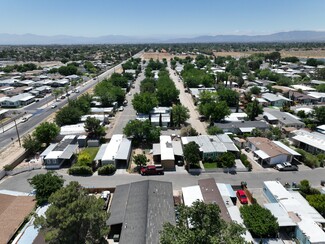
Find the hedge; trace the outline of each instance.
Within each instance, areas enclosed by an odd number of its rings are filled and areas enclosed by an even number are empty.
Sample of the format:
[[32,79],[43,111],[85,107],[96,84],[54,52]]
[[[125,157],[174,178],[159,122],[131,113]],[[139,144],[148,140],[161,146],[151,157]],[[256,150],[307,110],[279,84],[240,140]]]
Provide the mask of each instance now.
[[111,175],[115,173],[116,171],[116,167],[114,165],[108,164],[109,165],[105,165],[99,168],[98,169],[98,175]]
[[74,166],[72,167],[68,170],[68,173],[71,175],[80,175],[85,176],[92,175],[93,173],[91,168],[87,166]]
[[240,154],[240,159],[246,168],[248,168],[249,171],[253,170],[252,169],[252,164],[248,161],[247,157],[248,156],[244,154]]

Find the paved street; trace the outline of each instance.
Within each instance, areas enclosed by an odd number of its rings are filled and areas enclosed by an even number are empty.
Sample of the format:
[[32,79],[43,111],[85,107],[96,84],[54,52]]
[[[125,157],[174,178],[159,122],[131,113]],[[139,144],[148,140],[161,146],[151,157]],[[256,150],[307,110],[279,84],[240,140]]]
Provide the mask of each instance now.
[[[248,183],[248,187],[253,188],[261,188],[263,181],[270,180],[278,180],[283,184],[287,182],[291,183],[295,182],[299,183],[302,179],[308,179],[312,186],[320,187],[320,181],[325,179],[325,169],[320,168],[312,170],[293,172],[244,172],[233,175],[225,173],[204,173],[198,176],[194,176],[186,173],[167,172],[162,176],[143,176],[136,174],[116,174],[112,176],[99,176],[95,175],[90,177],[80,177],[67,175],[64,170],[58,171],[66,181],[66,183],[72,181],[78,181],[83,187],[114,187],[117,185],[149,179],[155,180],[172,182],[174,190],[180,190],[183,186],[197,185],[198,180],[201,179],[213,177],[218,182],[233,184],[238,185],[241,181],[245,181]],[[27,182],[27,180],[37,174],[47,172],[43,169],[23,173],[11,177],[7,177],[0,181],[0,189],[13,190],[15,191],[30,192],[31,188]]]
[[176,87],[180,92],[179,98],[182,105],[188,108],[190,112],[190,117],[187,121],[192,127],[196,129],[197,132],[202,134],[206,134],[206,124],[199,121],[199,114],[195,107],[191,96],[189,93],[185,93],[185,89],[183,84],[180,80],[178,75],[176,75],[174,70],[172,70],[170,66],[170,62],[168,62],[168,70],[170,74],[170,78],[175,82]]
[[118,111],[113,122],[112,121],[112,126],[109,131],[108,134],[109,139],[112,135],[117,134],[123,134],[123,129],[130,120],[132,120],[136,119],[136,112],[133,107],[132,104],[132,100],[134,96],[135,93],[139,93],[140,91],[140,85],[141,81],[145,78],[143,70],[142,71],[138,76],[134,83],[135,87],[136,88],[132,88],[125,98],[128,102],[127,106],[125,106],[123,111]]

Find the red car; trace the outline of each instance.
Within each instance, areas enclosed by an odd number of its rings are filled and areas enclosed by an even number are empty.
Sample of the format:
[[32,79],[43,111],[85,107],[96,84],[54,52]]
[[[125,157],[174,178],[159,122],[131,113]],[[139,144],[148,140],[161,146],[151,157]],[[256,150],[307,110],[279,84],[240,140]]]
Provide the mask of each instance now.
[[244,191],[245,190],[237,190],[237,194],[236,192],[237,197],[239,200],[241,204],[248,204],[247,196],[246,195]]

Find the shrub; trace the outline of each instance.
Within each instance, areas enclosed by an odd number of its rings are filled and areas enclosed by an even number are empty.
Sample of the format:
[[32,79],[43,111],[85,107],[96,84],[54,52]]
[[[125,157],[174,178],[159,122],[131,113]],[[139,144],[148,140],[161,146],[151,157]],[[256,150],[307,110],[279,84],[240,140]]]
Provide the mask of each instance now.
[[3,167],[5,171],[10,171],[14,169],[14,167],[15,166],[8,164]]
[[80,175],[85,176],[92,175],[92,173],[93,173],[91,168],[87,166],[75,166],[71,167],[68,171],[68,173],[71,175]]
[[305,151],[302,149],[296,149],[296,151],[302,155],[302,161],[305,165],[310,167],[312,168],[319,167],[320,163],[318,157],[314,155]]
[[116,167],[114,165],[108,164],[110,165],[105,165],[99,168],[98,171],[98,175],[111,175],[115,173],[116,171]]
[[252,164],[248,161],[247,156],[248,155],[242,154],[240,155],[240,159],[246,168],[248,168],[249,171],[253,170],[252,169]]

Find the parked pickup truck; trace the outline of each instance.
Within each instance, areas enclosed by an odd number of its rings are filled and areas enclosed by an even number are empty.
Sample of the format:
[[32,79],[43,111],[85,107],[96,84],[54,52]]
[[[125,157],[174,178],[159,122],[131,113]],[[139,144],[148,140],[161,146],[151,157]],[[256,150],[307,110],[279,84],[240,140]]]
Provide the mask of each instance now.
[[284,163],[278,164],[275,166],[275,170],[276,169],[280,171],[297,171],[298,169],[299,168],[295,165],[290,164],[292,163],[285,162]]
[[164,170],[162,166],[159,166],[152,165],[145,167],[141,168],[141,175],[162,175],[164,174]]

